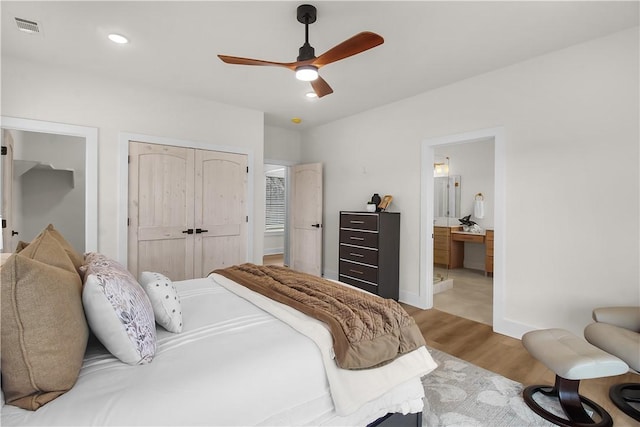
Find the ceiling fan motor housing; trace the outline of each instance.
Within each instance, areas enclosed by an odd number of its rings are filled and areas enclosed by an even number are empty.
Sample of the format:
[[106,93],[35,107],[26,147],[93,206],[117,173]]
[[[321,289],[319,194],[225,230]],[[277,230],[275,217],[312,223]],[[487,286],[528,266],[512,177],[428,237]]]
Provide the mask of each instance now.
[[300,23],[305,24],[311,24],[315,22],[317,17],[317,12],[316,8],[312,5],[304,4],[297,7],[297,19]]

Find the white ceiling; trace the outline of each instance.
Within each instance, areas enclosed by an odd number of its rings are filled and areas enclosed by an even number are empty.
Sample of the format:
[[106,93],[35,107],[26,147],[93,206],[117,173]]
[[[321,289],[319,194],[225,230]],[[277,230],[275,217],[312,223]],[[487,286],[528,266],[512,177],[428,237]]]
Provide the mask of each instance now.
[[[295,61],[304,39],[304,26],[296,20],[296,7],[303,2],[231,1],[166,2],[162,1],[96,2],[30,2],[1,1],[2,55],[82,70],[134,83],[264,111],[266,124],[302,129],[325,123],[543,54],[638,25],[639,1],[549,1],[473,2],[391,1],[312,1],[318,10],[318,21],[310,26],[310,42],[318,55],[360,31],[373,31],[385,37],[385,43],[373,49],[322,68],[321,74],[335,92],[321,99],[309,100],[303,95],[311,89],[308,83],[297,81],[291,71],[282,68],[241,66],[224,64],[215,55],[222,54],[283,62]],[[15,17],[39,22],[42,32],[39,36],[17,31]],[[116,45],[105,38],[111,31],[129,36],[130,45]],[[302,117],[301,125],[291,124],[291,117]]]

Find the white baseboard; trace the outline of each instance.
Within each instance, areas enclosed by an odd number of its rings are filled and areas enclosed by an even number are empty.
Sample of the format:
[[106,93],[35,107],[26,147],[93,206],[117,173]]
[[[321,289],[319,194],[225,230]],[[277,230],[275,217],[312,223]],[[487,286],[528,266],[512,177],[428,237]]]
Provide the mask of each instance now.
[[269,248],[271,249],[266,249],[263,251],[263,255],[271,255],[284,254],[284,248]]

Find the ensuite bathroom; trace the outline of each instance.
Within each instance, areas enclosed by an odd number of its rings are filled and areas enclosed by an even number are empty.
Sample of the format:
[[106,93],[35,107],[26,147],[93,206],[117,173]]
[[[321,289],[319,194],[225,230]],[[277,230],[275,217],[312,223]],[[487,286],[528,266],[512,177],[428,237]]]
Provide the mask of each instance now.
[[434,245],[433,252],[434,308],[472,320],[491,325],[493,314],[493,257],[495,173],[494,158],[494,139],[490,138],[482,140],[435,147],[433,168],[434,178],[434,227],[433,231]]

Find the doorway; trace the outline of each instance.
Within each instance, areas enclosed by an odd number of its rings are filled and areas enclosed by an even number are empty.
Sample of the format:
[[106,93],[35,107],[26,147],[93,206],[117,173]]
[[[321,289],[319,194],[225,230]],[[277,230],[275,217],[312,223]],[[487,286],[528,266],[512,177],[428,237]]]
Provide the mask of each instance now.
[[[97,155],[97,128],[86,127],[27,119],[2,117],[0,123],[2,130],[15,144],[12,179],[3,179],[2,209],[6,227],[3,231],[3,251],[13,251],[17,239],[29,241],[45,226],[52,223],[69,239],[79,252],[98,251],[97,196],[98,192],[97,177],[98,166]],[[17,188],[8,191],[9,184],[15,183],[19,184]],[[73,213],[64,210],[68,206],[73,206]],[[29,215],[25,215],[20,206],[29,210]],[[75,213],[79,212],[78,220],[73,220]],[[11,236],[12,231],[18,231],[17,235]],[[13,192],[10,198],[6,194]]]
[[268,265],[278,265],[289,266],[289,234],[288,230],[289,218],[289,166],[278,164],[264,164],[265,180],[265,229],[263,259],[263,264]]
[[434,147],[434,266],[434,308],[488,325],[492,325],[493,299],[492,260],[490,256],[492,248],[490,234],[494,226],[494,138],[489,138],[468,143],[464,142]]
[[[493,228],[494,232],[493,247],[493,289],[492,296],[493,304],[491,317],[494,331],[499,332],[510,326],[504,318],[503,296],[504,292],[504,229],[505,205],[504,201],[505,189],[504,130],[500,128],[492,128],[483,130],[425,140],[422,145],[422,158],[421,247],[421,282],[421,291],[420,300],[426,308],[434,308],[434,271],[433,267],[434,259],[434,224],[435,220],[433,207],[434,199],[434,171],[433,167],[436,156],[436,150],[457,145],[476,143],[491,140],[494,145],[493,159],[494,163],[493,172]],[[462,200],[473,205],[474,199],[463,196]],[[471,194],[475,195],[474,189],[470,188]],[[466,182],[462,175],[462,186]]]

